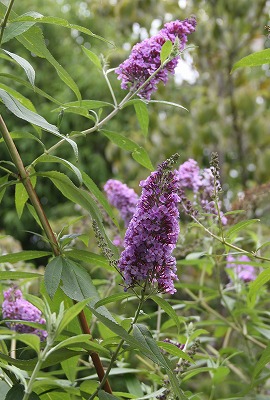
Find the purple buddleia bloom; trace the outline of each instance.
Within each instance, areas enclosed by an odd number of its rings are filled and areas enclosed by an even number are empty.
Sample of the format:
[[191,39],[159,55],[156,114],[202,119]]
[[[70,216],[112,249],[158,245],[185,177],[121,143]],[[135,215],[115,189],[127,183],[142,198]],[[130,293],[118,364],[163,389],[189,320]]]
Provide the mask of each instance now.
[[201,185],[201,182],[200,169],[196,161],[192,159],[190,159],[179,166],[179,179],[180,187],[183,189],[190,189],[196,192],[198,191]]
[[159,292],[168,293],[173,294],[176,290],[172,281],[178,280],[176,273],[176,259],[172,256],[172,252],[176,245],[179,233],[179,214],[177,205],[180,200],[179,195],[179,181],[177,171],[171,171],[171,165],[174,159],[169,159],[161,164],[156,171],[152,173],[146,180],[139,182],[142,189],[142,194],[138,202],[134,215],[129,224],[125,237],[125,249],[121,254],[119,262],[119,268],[124,278],[126,287],[133,287],[137,285],[142,285],[146,280],[149,285],[156,284]]
[[[46,321],[41,317],[41,311],[29,302],[23,298],[21,290],[17,288],[13,287],[4,292],[4,300],[2,305],[2,309],[3,319],[20,320],[39,323],[45,325]],[[7,322],[8,327],[13,330],[20,333],[30,333],[35,334],[40,337],[42,341],[46,339],[48,333],[44,330],[38,329],[21,323],[11,322]]]
[[177,20],[165,24],[163,29],[162,29],[155,35],[139,43],[134,46],[128,59],[123,62],[115,71],[118,75],[118,79],[122,81],[121,86],[122,89],[130,89],[131,91],[135,91],[160,67],[161,63],[160,57],[161,49],[164,43],[169,40],[174,43],[177,37],[179,40],[179,52],[177,52],[174,58],[165,65],[146,85],[138,94],[139,97],[149,100],[153,92],[157,90],[157,85],[161,80],[165,85],[167,82],[169,73],[174,74],[174,72],[180,57],[179,53],[184,50],[187,40],[187,35],[195,31],[196,23],[195,17],[181,21]]
[[[249,282],[255,280],[257,276],[255,268],[251,265],[245,263],[251,261],[248,256],[244,255],[238,256],[240,257],[235,257],[230,254],[227,257],[227,261],[226,268],[229,268],[234,270],[235,275],[238,279],[243,281],[245,282]],[[238,262],[237,264],[234,262]],[[241,262],[241,264],[238,263]]]
[[135,211],[136,207],[139,197],[134,190],[130,188],[125,184],[124,184],[118,180],[111,179],[106,182],[104,186],[104,190],[107,196],[108,200],[110,204],[118,209],[121,217],[124,221],[126,227],[127,227]]

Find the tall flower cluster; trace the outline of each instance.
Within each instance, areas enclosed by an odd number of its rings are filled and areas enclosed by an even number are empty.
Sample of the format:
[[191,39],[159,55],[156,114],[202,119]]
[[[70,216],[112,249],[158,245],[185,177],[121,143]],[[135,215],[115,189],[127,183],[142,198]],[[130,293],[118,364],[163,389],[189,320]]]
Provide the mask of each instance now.
[[[21,290],[17,288],[13,287],[4,292],[4,300],[2,305],[2,309],[3,319],[21,320],[26,321],[32,322],[36,322],[40,324],[46,324],[45,320],[41,316],[41,311],[29,302],[23,298]],[[7,325],[13,330],[20,333],[30,333],[38,335],[42,339],[40,340],[45,340],[47,336],[47,332],[45,330],[39,329],[25,325],[21,323],[12,322],[7,322]]]
[[232,269],[234,271],[235,277],[242,281],[247,282],[249,282],[255,280],[257,276],[255,268],[251,265],[247,264],[246,263],[251,261],[248,256],[244,255],[242,255],[238,257],[234,257],[233,255],[229,254],[227,257],[227,261],[226,268]]
[[[197,162],[193,159],[189,159],[180,166],[178,171],[179,175],[180,188],[184,190],[187,189],[192,190],[194,194],[194,204],[198,203],[206,213],[213,214],[217,214],[215,203],[212,199],[213,194],[215,190],[215,180],[212,172],[210,168],[200,169]],[[221,221],[225,226],[227,222],[227,218],[220,211]],[[216,184],[221,185],[217,181]],[[218,204],[221,206],[221,203]]]
[[142,194],[138,202],[135,213],[129,224],[125,237],[125,249],[121,254],[118,266],[123,275],[127,287],[132,287],[142,284],[146,281],[150,284],[156,285],[160,292],[173,294],[176,290],[174,286],[173,282],[178,279],[176,273],[176,261],[172,254],[173,249],[175,248],[179,233],[179,214],[177,205],[180,200],[179,195],[179,186],[178,175],[175,171],[171,171],[173,159],[169,159],[160,165],[156,171],[152,173],[146,180],[139,182],[142,189]]
[[139,197],[134,190],[130,188],[125,184],[124,184],[118,180],[111,179],[106,182],[104,186],[104,190],[107,196],[108,200],[110,204],[118,209],[121,217],[125,223],[125,227],[127,227],[135,211],[138,201]]
[[151,96],[151,94],[157,90],[157,84],[161,81],[165,84],[167,83],[169,73],[173,74],[177,65],[180,56],[179,52],[184,50],[187,40],[187,35],[195,31],[196,23],[195,17],[182,21],[178,20],[167,23],[164,26],[157,34],[139,43],[134,46],[128,59],[123,62],[115,71],[121,81],[121,88],[136,91],[161,65],[160,55],[163,44],[169,39],[173,44],[178,37],[179,41],[179,51],[177,51],[175,57],[166,64],[142,89],[138,94],[142,98],[149,100]]

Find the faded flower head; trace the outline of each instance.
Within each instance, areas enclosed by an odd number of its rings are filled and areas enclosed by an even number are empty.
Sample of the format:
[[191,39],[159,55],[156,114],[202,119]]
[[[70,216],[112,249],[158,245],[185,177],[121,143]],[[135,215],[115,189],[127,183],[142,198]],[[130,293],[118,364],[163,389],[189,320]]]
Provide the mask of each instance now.
[[226,268],[228,268],[233,269],[236,277],[240,280],[247,282],[255,280],[257,276],[255,268],[251,265],[247,264],[244,264],[251,261],[248,256],[244,255],[243,255],[236,257],[232,256],[234,255],[229,254],[227,257],[227,261]]
[[187,188],[193,190],[194,192],[198,191],[201,185],[201,182],[200,169],[197,162],[192,159],[190,159],[179,166],[179,177],[180,187],[183,189]]
[[109,179],[104,186],[104,190],[107,196],[108,200],[110,204],[118,209],[121,217],[124,221],[126,227],[127,227],[134,213],[139,197],[134,190],[130,188],[125,184],[124,184],[118,180],[112,179]]
[[[178,172],[179,176],[180,188],[183,190],[187,189],[192,190],[194,194],[194,198],[193,205],[200,205],[204,212],[211,214],[217,215],[216,205],[212,198],[212,197],[215,192],[215,185],[220,187],[220,182],[216,180],[216,181],[211,169],[209,168],[200,169],[197,162],[192,158],[180,165]],[[220,210],[220,215],[222,224],[226,226],[227,219]],[[219,208],[222,206],[221,202],[219,202]]]
[[[187,40],[187,35],[195,31],[196,23],[196,18],[190,18],[183,21],[178,20],[167,23],[164,26],[157,34],[139,43],[134,46],[128,59],[123,62],[115,71],[118,75],[118,79],[122,81],[121,86],[122,89],[130,89],[131,91],[135,91],[160,67],[161,63],[160,57],[161,49],[164,43],[169,39],[173,44],[176,40],[179,40],[179,52],[184,50]],[[149,100],[153,92],[157,90],[157,85],[161,80],[165,85],[167,82],[169,73],[173,74],[180,56],[178,52],[177,52],[176,56],[165,65],[142,89],[138,94],[139,97]]]
[[[4,292],[4,300],[2,305],[2,309],[3,319],[22,320],[31,322],[35,322],[45,325],[46,321],[41,317],[41,311],[29,302],[23,298],[21,290],[15,287],[12,287],[5,291]],[[39,336],[41,340],[45,340],[47,336],[47,331],[28,326],[21,323],[12,322],[7,322],[8,327],[16,332],[23,333],[30,333],[35,334]]]
[[149,285],[157,283],[157,287],[160,292],[169,293],[173,294],[176,290],[172,281],[178,280],[176,273],[176,261],[172,254],[173,249],[175,248],[179,233],[179,214],[177,205],[180,200],[178,193],[179,189],[178,175],[175,171],[171,171],[172,158],[161,164],[156,171],[152,173],[146,180],[139,182],[142,189],[142,194],[139,200],[134,214],[129,224],[125,237],[125,249],[121,254],[118,266],[123,275],[125,283],[127,287],[132,287],[143,284],[146,280]]

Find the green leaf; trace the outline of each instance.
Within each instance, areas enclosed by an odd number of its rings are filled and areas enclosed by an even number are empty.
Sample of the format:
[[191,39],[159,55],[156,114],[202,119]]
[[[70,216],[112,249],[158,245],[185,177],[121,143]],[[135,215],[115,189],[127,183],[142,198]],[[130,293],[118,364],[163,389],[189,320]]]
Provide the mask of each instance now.
[[153,295],[150,297],[154,300],[156,304],[158,304],[163,311],[173,320],[177,328],[178,332],[179,333],[181,329],[181,324],[177,315],[175,311],[171,305],[166,300],[159,296]]
[[[24,396],[25,392],[24,390],[24,386],[20,384],[15,384],[8,392],[6,395],[5,400],[22,400]],[[31,392],[31,393],[28,398],[30,400],[40,400],[40,398],[35,392]]]
[[21,261],[26,261],[39,258],[45,257],[51,255],[51,253],[50,252],[40,251],[31,250],[27,250],[25,251],[24,251],[2,255],[0,255],[0,263],[8,262],[13,263],[15,263]]
[[98,393],[98,398],[101,400],[119,400],[119,398],[113,395],[108,393],[103,390],[99,390]]
[[12,74],[0,73],[0,76],[4,78],[10,79],[15,82],[19,82],[19,83],[33,91],[37,94],[41,95],[42,97],[46,98],[52,102],[58,105],[61,105],[62,103],[48,94],[42,90],[36,87],[34,87],[26,81],[23,79],[17,76]]
[[41,29],[33,26],[26,32],[21,35],[16,37],[16,38],[24,47],[37,56],[42,58],[46,58],[51,64],[55,69],[57,73],[60,78],[75,94],[78,100],[81,100],[81,95],[79,90],[75,82],[64,68],[57,62],[49,51],[46,45]]
[[261,51],[255,52],[243,58],[237,62],[233,65],[232,72],[237,69],[241,67],[249,67],[260,66],[264,64],[269,64],[270,62],[270,50],[269,48]]
[[67,378],[70,382],[75,383],[76,378],[77,374],[77,368],[80,358],[79,356],[75,356],[75,357],[70,358],[61,362],[61,366]]
[[248,226],[255,223],[261,221],[258,219],[249,219],[251,220],[241,221],[234,225],[229,229],[225,232],[226,238],[228,238],[232,236],[234,234],[242,230]]
[[23,279],[27,279],[41,277],[44,275],[37,273],[24,272],[18,271],[0,271],[0,280],[12,280]]
[[95,304],[95,308],[97,308],[103,305],[108,304],[114,302],[120,301],[121,300],[126,299],[129,297],[133,296],[132,294],[125,292],[121,292],[123,293],[117,293],[110,296],[108,296],[103,299],[102,299]]
[[214,385],[220,384],[224,381],[225,377],[230,373],[230,369],[228,367],[224,366],[220,366],[214,370],[213,371],[213,376],[212,380]]
[[161,64],[163,64],[167,59],[171,53],[173,46],[172,42],[169,40],[167,40],[162,46],[161,48],[160,57]]
[[99,209],[96,203],[90,195],[84,190],[75,186],[69,178],[65,175],[59,172],[55,171],[46,172],[38,173],[37,175],[48,177],[66,198],[77,204],[81,205],[81,207],[88,211],[92,217],[97,223],[100,231],[106,241],[108,245],[115,255],[116,259],[118,256],[118,250],[111,242],[107,236],[102,223],[103,219]]
[[22,34],[31,28],[35,23],[36,22],[32,22],[28,21],[30,22],[10,22],[6,28],[5,28],[3,36],[2,43],[3,44],[16,37]]
[[7,186],[5,186],[1,187],[3,185],[7,183],[8,182],[9,174],[2,176],[1,178],[0,176],[0,204],[2,200],[5,193],[6,189]]
[[86,342],[87,343],[90,341],[91,337],[91,335],[87,334],[83,334],[75,336],[66,339],[58,343],[51,351],[59,350],[59,349],[64,347],[67,348],[72,345],[76,344],[76,347],[80,347],[80,345]]
[[106,198],[95,183],[94,182],[85,172],[82,172],[82,174],[83,182],[89,191],[95,196],[98,201],[102,206],[116,226],[119,227],[119,225],[115,217],[114,216],[112,209]]
[[59,333],[62,332],[65,327],[82,311],[85,307],[88,302],[89,304],[89,299],[85,299],[77,303],[65,311],[64,316],[59,326]]
[[187,400],[187,399],[183,392],[180,388],[179,382],[168,361],[163,355],[160,350],[156,342],[152,337],[146,326],[139,324],[135,324],[133,327],[134,337],[139,341],[144,344],[145,347],[148,348],[152,356],[156,359],[156,363],[164,367],[165,368],[170,380],[170,382],[174,391],[174,395],[181,400]]
[[259,274],[259,275],[254,281],[250,283],[248,297],[249,302],[252,307],[254,306],[256,299],[256,297],[260,292],[261,287],[267,283],[270,279],[270,267],[268,268]]
[[28,78],[28,79],[32,86],[34,86],[35,78],[35,71],[31,64],[26,60],[23,57],[19,56],[16,54],[3,49],[4,52],[6,53],[18,63],[24,70]]
[[187,109],[183,106],[177,103],[167,101],[159,100],[151,100],[147,103],[158,103],[166,105],[172,106],[183,109],[186,111],[188,111],[188,109]]
[[[61,275],[63,285],[62,289],[67,296],[77,301],[80,301],[88,298],[88,302],[93,308],[100,299],[98,292],[93,284],[90,276],[85,269],[71,260],[67,259],[63,259],[63,264],[62,277]],[[103,306],[98,308],[98,311],[108,318],[114,321],[114,319],[107,309]]]
[[14,97],[6,91],[0,88],[0,97],[7,108],[15,115],[19,118],[23,119],[32,124],[36,125],[49,132],[50,132],[68,142],[72,147],[77,159],[78,157],[78,151],[76,143],[72,140],[65,136],[61,134],[56,126],[51,124],[45,120],[42,116],[32,111],[25,107]]
[[96,266],[103,268],[104,268],[109,271],[115,271],[115,269],[110,265],[108,261],[104,256],[97,254],[91,252],[86,250],[70,249],[69,249],[64,253],[67,257],[77,261],[81,261]]
[[5,105],[12,113],[18,117],[31,123],[32,124],[39,126],[45,130],[53,133],[57,135],[57,136],[61,136],[56,126],[49,123],[41,116],[37,114],[25,107],[13,96],[8,93],[4,90],[0,88],[0,96],[2,100]]
[[182,358],[190,362],[190,363],[194,363],[194,362],[191,357],[187,356],[189,355],[183,351],[173,344],[171,343],[167,343],[162,341],[158,341],[157,343],[159,347],[160,347],[167,352],[179,358],[179,359]]
[[[67,349],[60,349],[60,350],[53,353],[45,360],[43,364],[43,368],[46,368],[59,363],[64,360],[74,356],[81,355],[83,351],[78,351]],[[36,357],[31,359],[25,360],[19,359],[15,359],[4,354],[0,352],[0,359],[25,371],[32,371],[35,367],[38,360],[38,358]]]
[[14,338],[21,341],[29,346],[37,352],[38,355],[40,351],[40,339],[36,334],[32,334],[28,333],[26,334],[18,334],[11,336]]
[[136,144],[136,143],[122,135],[115,132],[112,132],[105,130],[100,131],[113,143],[122,149],[132,152],[132,156],[134,159],[136,161],[143,166],[151,171],[155,170],[148,155],[146,151],[140,146]]
[[74,172],[78,180],[80,185],[82,184],[82,175],[79,169],[73,164],[67,160],[63,159],[59,157],[47,154],[42,154],[41,156],[36,159],[34,165],[38,164],[39,163],[59,163],[66,166],[67,167],[73,172]]
[[29,21],[41,23],[50,24],[65,27],[70,29],[74,29],[86,34],[87,35],[105,42],[113,46],[114,46],[114,44],[106,39],[100,36],[93,33],[93,32],[86,28],[79,25],[73,24],[71,24],[66,20],[62,18],[47,16],[43,16],[42,14],[35,12],[31,12],[18,17],[17,17],[15,21]]
[[67,111],[68,111],[69,107],[71,110],[74,106],[75,108],[77,107],[84,108],[87,112],[88,114],[89,110],[90,110],[102,108],[107,107],[112,107],[114,106],[110,103],[102,101],[96,100],[82,100],[78,101],[75,101],[62,104],[61,107],[52,110],[58,112],[62,110]]
[[148,135],[149,119],[148,109],[147,106],[144,102],[139,100],[140,101],[135,102],[134,105],[135,110],[138,121],[142,131],[145,137],[149,136]]
[[63,266],[63,258],[59,256],[54,258],[46,265],[44,276],[44,281],[46,289],[51,299],[53,298],[58,287],[60,283]]
[[21,218],[25,204],[27,201],[29,197],[27,192],[23,184],[21,183],[17,183],[15,187],[15,205],[17,213],[19,218]]
[[259,360],[255,365],[254,369],[253,370],[253,377],[252,375],[253,381],[267,364],[270,362],[270,344],[268,344],[266,348],[264,350]]
[[99,58],[96,54],[91,51],[83,46],[81,46],[83,51],[86,55],[96,67],[100,70],[102,70],[102,66]]

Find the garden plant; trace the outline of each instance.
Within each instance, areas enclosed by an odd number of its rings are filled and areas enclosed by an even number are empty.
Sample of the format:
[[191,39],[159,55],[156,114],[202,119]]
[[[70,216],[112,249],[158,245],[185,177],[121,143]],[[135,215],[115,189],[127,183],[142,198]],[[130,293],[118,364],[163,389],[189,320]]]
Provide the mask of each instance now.
[[[3,213],[11,197],[15,208],[14,220],[31,220],[35,231],[30,233],[35,240],[24,248],[12,241],[7,250],[3,244],[10,236],[2,230],[0,241],[0,293],[2,314],[0,324],[0,400],[153,399],[256,399],[270,399],[270,326],[268,283],[270,279],[269,228],[238,198],[228,206],[224,199],[223,187],[227,180],[221,175],[222,161],[217,151],[210,152],[205,163],[177,147],[163,159],[153,161],[148,141],[151,130],[151,107],[159,106],[188,118],[187,108],[171,99],[154,98],[156,93],[171,82],[180,59],[197,51],[197,43],[192,39],[201,20],[195,15],[183,15],[178,19],[167,20],[153,35],[138,41],[118,65],[113,67],[116,45],[113,41],[69,20],[26,9],[20,15],[16,11],[16,1],[0,1],[0,113],[0,143],[6,158],[0,160],[0,198]],[[43,30],[46,26],[83,34],[91,45],[81,45],[77,64],[88,63],[91,86],[98,78],[104,85],[100,98],[83,97],[78,83],[52,52]],[[85,140],[92,135],[98,141],[100,137],[105,138],[115,151],[125,154],[128,169],[133,162],[140,172],[130,181],[125,181],[111,171],[111,176],[100,184],[84,167],[80,156],[86,152],[88,165],[95,163],[95,152],[85,150]],[[50,89],[36,83],[36,74],[42,82],[42,73],[31,65],[34,58],[50,65],[50,73],[63,89],[67,101],[50,95]],[[238,69],[266,65],[270,59],[270,48],[243,57],[228,70],[228,76],[236,73]],[[57,198],[66,218],[57,220],[57,203],[50,204],[51,196],[44,198],[44,186]],[[144,140],[144,145],[131,135],[134,118]],[[92,50],[91,41],[110,50],[106,56]],[[124,117],[122,131],[114,130],[114,121]],[[51,112],[48,117],[38,110],[42,101]],[[254,200],[251,189],[243,198],[251,205]],[[266,183],[261,189],[269,200],[269,188]],[[66,120],[72,120],[72,130],[66,130]]]

